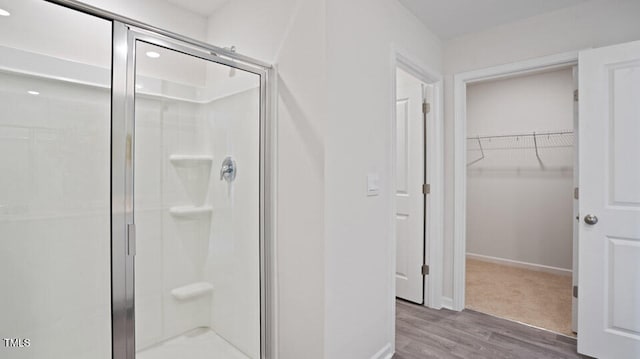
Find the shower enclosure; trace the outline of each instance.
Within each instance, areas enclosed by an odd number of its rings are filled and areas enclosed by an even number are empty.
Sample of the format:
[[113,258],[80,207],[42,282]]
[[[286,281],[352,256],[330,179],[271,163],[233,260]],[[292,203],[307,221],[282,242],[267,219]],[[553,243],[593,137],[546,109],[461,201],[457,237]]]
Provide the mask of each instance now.
[[269,270],[267,131],[267,64],[72,1],[23,0],[0,4],[10,15],[0,17],[0,289],[0,358],[84,358],[144,359],[185,358],[256,359],[269,357]]

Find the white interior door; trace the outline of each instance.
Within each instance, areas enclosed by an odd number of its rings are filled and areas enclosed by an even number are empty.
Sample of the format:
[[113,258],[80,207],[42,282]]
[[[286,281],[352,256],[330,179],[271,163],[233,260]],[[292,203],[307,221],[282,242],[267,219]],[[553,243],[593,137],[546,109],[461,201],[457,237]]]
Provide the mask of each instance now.
[[580,202],[579,291],[578,352],[600,358],[640,358],[640,131],[640,41],[581,52],[579,57],[580,117]]
[[397,70],[396,149],[396,227],[397,249],[396,274],[396,296],[403,299],[422,304],[424,300],[424,279],[422,273],[422,266],[424,262],[424,196],[422,190],[424,178],[424,118],[422,113],[423,93],[423,85],[419,80],[402,70]]

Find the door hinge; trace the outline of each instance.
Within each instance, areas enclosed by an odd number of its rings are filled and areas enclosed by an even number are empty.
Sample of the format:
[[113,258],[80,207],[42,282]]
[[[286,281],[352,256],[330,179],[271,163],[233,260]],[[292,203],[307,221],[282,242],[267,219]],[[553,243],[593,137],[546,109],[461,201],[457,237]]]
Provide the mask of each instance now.
[[431,106],[428,102],[424,101],[423,104],[422,108],[423,114],[427,114],[430,113],[431,107]]
[[135,256],[136,252],[136,229],[135,224],[127,224],[127,255],[131,256]]
[[429,274],[429,266],[425,264],[423,266],[422,264],[421,272],[423,276],[425,276]]
[[573,286],[573,297],[578,298],[578,286]]
[[579,90],[577,89],[575,89],[573,93],[574,101],[579,101]]
[[430,193],[430,184],[423,184],[422,189],[424,195],[425,193],[425,195]]
[[574,199],[577,199],[575,200],[579,199],[579,189],[580,188],[576,187],[574,189]]

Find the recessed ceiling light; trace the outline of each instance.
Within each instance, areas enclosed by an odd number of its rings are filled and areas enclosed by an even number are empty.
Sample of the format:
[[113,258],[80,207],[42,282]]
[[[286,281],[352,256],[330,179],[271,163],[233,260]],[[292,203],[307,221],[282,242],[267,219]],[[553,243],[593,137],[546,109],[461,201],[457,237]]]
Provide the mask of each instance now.
[[146,51],[146,56],[150,58],[159,58],[160,56],[161,55],[157,52],[152,51],[148,51],[147,53]]
[[0,16],[4,16],[6,17],[11,15],[12,14],[8,11],[4,9],[0,8]]
[[30,90],[26,92],[29,94],[32,95],[37,95],[41,94],[37,91]]

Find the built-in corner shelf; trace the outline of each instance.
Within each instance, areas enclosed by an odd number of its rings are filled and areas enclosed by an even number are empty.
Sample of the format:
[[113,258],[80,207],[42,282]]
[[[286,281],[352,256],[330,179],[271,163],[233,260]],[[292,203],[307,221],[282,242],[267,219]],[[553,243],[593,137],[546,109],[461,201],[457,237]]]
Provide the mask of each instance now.
[[183,300],[191,299],[205,295],[209,293],[213,290],[213,285],[208,282],[198,282],[194,283],[180,287],[171,290],[171,293],[176,299]]
[[177,167],[187,167],[206,166],[210,166],[213,160],[212,156],[202,155],[181,155],[173,154],[175,155],[170,155],[169,159],[172,164]]
[[177,206],[169,208],[169,213],[176,218],[198,218],[208,216],[212,213],[212,206]]

